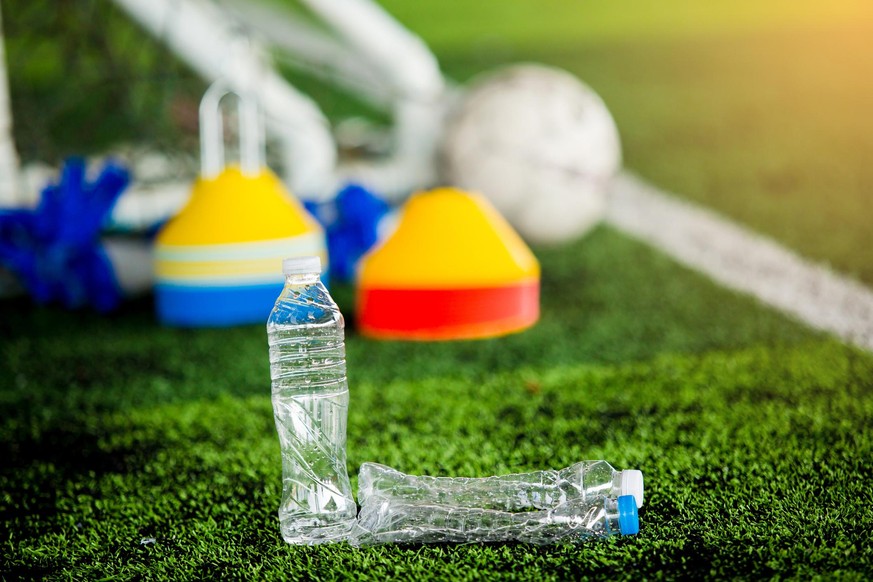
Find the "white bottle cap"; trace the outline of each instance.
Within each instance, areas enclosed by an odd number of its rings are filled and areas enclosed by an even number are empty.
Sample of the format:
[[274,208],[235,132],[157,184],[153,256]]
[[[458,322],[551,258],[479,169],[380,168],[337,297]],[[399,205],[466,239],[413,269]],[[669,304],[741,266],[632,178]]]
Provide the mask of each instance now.
[[321,259],[317,256],[301,256],[299,257],[290,257],[283,260],[282,266],[284,275],[301,274],[321,273]]
[[637,508],[642,508],[644,500],[644,494],[643,475],[641,471],[637,470],[623,470],[621,473],[621,495],[633,495],[636,501]]

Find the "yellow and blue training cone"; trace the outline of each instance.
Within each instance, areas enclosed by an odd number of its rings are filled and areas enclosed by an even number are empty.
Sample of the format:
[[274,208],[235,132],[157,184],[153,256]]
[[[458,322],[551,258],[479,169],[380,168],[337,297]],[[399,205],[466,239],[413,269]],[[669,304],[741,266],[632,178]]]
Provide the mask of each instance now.
[[282,259],[290,256],[317,255],[326,263],[326,248],[323,230],[298,202],[287,194],[278,178],[266,168],[252,176],[247,176],[237,167],[228,167],[212,179],[200,178],[195,184],[188,205],[162,229],[156,240],[155,255],[157,315],[163,323],[174,326],[191,327],[225,326],[265,322],[283,286]]

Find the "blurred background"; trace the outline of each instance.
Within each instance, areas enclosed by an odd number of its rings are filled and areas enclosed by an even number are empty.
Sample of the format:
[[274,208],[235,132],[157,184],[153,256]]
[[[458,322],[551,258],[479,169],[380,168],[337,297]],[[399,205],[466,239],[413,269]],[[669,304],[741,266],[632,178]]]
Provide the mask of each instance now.
[[[582,2],[574,0],[464,2],[459,0],[385,1],[380,4],[433,50],[446,77],[461,84],[478,73],[510,62],[535,61],[567,69],[588,84],[603,98],[619,126],[626,166],[664,189],[700,202],[866,283],[873,283],[873,231],[868,224],[873,211],[873,117],[868,114],[873,95],[873,8],[866,0],[693,1],[650,2],[645,0]],[[111,2],[104,0],[52,1],[3,0],[2,9],[16,145],[24,162],[40,161],[55,165],[69,154],[102,154],[120,146],[165,152],[163,171],[192,179],[197,167],[197,106],[206,84]],[[377,127],[391,122],[386,114],[312,76],[303,75],[286,56],[276,55],[275,63],[297,88],[314,99],[336,127],[348,117],[364,117]],[[305,13],[305,9],[289,0],[282,7]]]

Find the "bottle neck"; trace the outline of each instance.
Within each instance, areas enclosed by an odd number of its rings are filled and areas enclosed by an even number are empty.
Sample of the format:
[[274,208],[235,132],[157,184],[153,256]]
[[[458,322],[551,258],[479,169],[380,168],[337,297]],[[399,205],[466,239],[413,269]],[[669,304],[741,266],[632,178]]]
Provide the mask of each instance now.
[[319,281],[319,273],[294,273],[292,274],[285,275],[285,285],[302,286],[314,284]]

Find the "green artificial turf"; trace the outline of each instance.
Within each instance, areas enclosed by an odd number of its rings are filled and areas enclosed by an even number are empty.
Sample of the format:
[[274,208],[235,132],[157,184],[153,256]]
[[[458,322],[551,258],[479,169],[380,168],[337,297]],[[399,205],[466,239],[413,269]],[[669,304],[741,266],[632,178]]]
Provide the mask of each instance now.
[[[797,576],[840,573],[861,580],[873,570],[867,525],[873,522],[870,491],[873,412],[873,357],[813,333],[674,264],[649,249],[604,228],[572,246],[538,251],[543,265],[543,319],[534,329],[501,339],[454,343],[375,342],[359,337],[350,325],[347,344],[351,399],[348,433],[348,469],[353,476],[363,461],[379,461],[412,473],[476,476],[565,466],[585,458],[605,458],[620,468],[637,467],[645,472],[647,489],[639,536],[541,548],[519,544],[353,548],[343,545],[310,548],[288,546],[280,538],[276,513],[281,485],[279,454],[270,401],[265,329],[261,326],[208,330],[171,330],[157,326],[146,300],[110,317],[31,307],[22,301],[0,302],[0,378],[4,378],[0,415],[0,576],[51,576],[59,578],[148,578],[365,579],[445,577],[459,579],[547,579],[668,577]],[[351,315],[348,288],[334,291]]]

